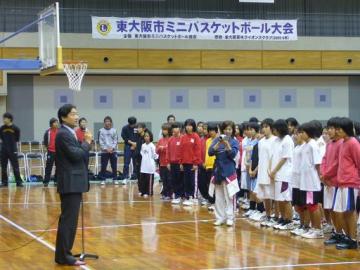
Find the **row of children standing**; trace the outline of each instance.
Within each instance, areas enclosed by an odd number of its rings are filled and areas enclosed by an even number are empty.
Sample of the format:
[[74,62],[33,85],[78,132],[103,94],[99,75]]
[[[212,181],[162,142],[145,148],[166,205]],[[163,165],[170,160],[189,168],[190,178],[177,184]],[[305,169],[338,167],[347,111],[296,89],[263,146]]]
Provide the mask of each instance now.
[[[295,119],[280,120],[264,119],[259,126],[257,119],[252,119],[242,125],[244,139],[240,135],[240,128],[230,121],[225,121],[220,127],[221,136],[218,135],[218,126],[210,124],[205,128],[203,123],[196,124],[192,119],[185,120],[183,133],[179,124],[163,124],[162,129],[162,136],[156,147],[152,142],[152,134],[142,124],[138,124],[138,139],[137,144],[139,154],[136,163],[140,172],[139,179],[139,195],[146,197],[153,194],[153,178],[156,168],[155,160],[159,157],[160,173],[163,184],[162,197],[166,200],[172,199],[172,203],[190,206],[197,203],[200,191],[203,204],[215,204],[216,225],[232,225],[234,218],[234,180],[239,179],[240,191],[237,195],[243,203],[246,194],[250,201],[249,210],[244,215],[250,219],[261,222],[262,226],[283,230],[288,230],[305,238],[324,238],[324,230],[333,227],[332,233],[325,244],[337,244],[337,248],[353,248],[357,246],[355,239],[356,231],[356,205],[359,205],[357,193],[360,186],[359,170],[360,155],[359,144],[354,137],[354,124],[349,118],[334,118],[329,120],[327,127],[330,141],[322,135],[322,127],[320,121],[314,121],[298,126]],[[293,221],[293,207],[300,217],[299,227]],[[328,223],[323,228],[321,220],[323,215]],[[209,196],[212,185],[216,196]]]
[[[360,187],[360,144],[354,137],[354,123],[349,118],[332,118],[328,122],[325,130],[327,134],[322,135],[323,130],[320,121],[312,121],[298,126],[296,119],[280,120],[265,119],[260,126],[255,123],[247,125],[242,147],[245,152],[242,160],[241,187],[250,193],[250,209],[243,215],[254,221],[260,222],[262,226],[282,230],[289,230],[292,234],[311,239],[324,237],[324,232],[331,233],[329,239],[324,242],[325,245],[336,245],[336,249],[348,249],[357,248],[356,235],[356,206],[360,207],[359,202],[358,191]],[[301,220],[298,225],[293,220],[293,205]],[[322,217],[326,218],[326,225],[322,225]]]
[[[156,148],[159,155],[160,165],[160,176],[163,181],[163,186],[162,195],[164,200],[172,200],[172,204],[178,204],[182,203],[185,206],[192,206],[198,203],[201,196],[201,204],[206,205],[215,203],[215,214],[217,218],[215,225],[220,225],[225,223],[230,226],[233,224],[234,216],[235,197],[234,194],[239,190],[238,186],[236,170],[236,162],[240,157],[239,146],[239,142],[235,137],[236,131],[235,124],[231,121],[225,121],[220,126],[220,137],[218,130],[218,125],[210,123],[206,125],[200,121],[197,125],[193,119],[187,119],[184,124],[184,131],[182,134],[180,125],[175,123],[171,125],[165,124],[162,126],[163,136],[159,141]],[[213,192],[209,192],[211,185]]]

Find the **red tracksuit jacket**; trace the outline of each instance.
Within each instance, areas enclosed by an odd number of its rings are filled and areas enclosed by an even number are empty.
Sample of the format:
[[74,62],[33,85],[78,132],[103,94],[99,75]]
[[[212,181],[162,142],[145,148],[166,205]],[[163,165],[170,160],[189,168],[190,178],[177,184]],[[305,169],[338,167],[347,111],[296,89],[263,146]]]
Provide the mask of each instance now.
[[172,137],[169,138],[168,144],[167,159],[170,164],[180,164],[181,155],[180,154],[180,150],[181,136],[177,137],[172,136]]
[[185,134],[181,137],[180,146],[181,150],[181,154],[180,163],[183,164],[188,164],[199,165],[201,162],[201,142],[200,138],[197,133],[194,133],[190,134]]
[[169,164],[168,155],[168,145],[170,138],[161,138],[158,142],[156,146],[156,153],[159,155],[160,167],[164,167],[168,165]]

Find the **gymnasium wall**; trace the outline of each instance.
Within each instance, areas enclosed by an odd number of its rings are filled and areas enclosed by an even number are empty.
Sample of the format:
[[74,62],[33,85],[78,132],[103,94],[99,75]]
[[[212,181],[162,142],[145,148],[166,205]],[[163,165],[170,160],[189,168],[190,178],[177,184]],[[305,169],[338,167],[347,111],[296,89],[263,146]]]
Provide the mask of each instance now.
[[[254,3],[240,3],[236,0],[165,0],[86,0],[71,1],[59,0],[60,6],[60,19],[62,31],[68,33],[91,33],[91,16],[114,17],[130,16],[135,17],[155,17],[232,18],[255,19],[285,19],[294,18],[298,19],[298,33],[302,36],[359,36],[359,18],[360,4],[358,0],[348,0],[344,1],[334,0],[276,0],[274,4]],[[12,32],[33,20],[39,11],[55,2],[51,0],[11,0],[0,0],[0,18],[4,18],[0,22],[0,31]],[[36,26],[28,30],[36,33]]]
[[[205,50],[209,49],[230,50],[360,50],[360,37],[333,37],[299,36],[297,41],[280,42],[248,41],[239,41],[187,40],[103,40],[93,39],[91,34],[83,33],[61,33],[61,45],[65,48],[103,48],[156,49],[200,49]],[[17,36],[5,42],[2,46],[7,47],[38,47],[38,33],[22,33]],[[9,33],[0,32],[0,36],[7,36]]]
[[358,76],[350,76],[349,79],[349,116],[350,118],[355,120],[360,121],[360,77]]
[[67,91],[67,79],[63,76],[56,76],[46,77],[34,76],[33,87],[33,106],[29,104],[29,113],[33,113],[34,119],[34,136],[37,140],[41,139],[44,131],[48,126],[48,120],[56,114],[57,108],[62,102],[72,102],[77,105],[81,115],[88,118],[91,130],[96,122],[102,122],[105,115],[109,115],[113,117],[115,127],[119,130],[126,122],[128,116],[133,115],[137,117],[139,121],[151,122],[153,131],[157,135],[161,125],[166,119],[167,114],[174,113],[179,121],[191,117],[202,121],[231,119],[239,122],[249,119],[252,115],[262,119],[266,117],[281,118],[294,116],[301,121],[315,119],[326,120],[330,117],[338,115],[349,116],[349,88],[347,76],[328,76],[324,77],[310,76],[147,76],[86,76],[83,85],[83,90],[79,93]]
[[8,94],[6,102],[6,106],[7,110],[13,114],[14,118],[15,124],[20,127],[21,131],[21,139],[32,140],[34,135],[34,130],[36,130],[36,126],[34,124],[34,106],[33,75],[8,75]]

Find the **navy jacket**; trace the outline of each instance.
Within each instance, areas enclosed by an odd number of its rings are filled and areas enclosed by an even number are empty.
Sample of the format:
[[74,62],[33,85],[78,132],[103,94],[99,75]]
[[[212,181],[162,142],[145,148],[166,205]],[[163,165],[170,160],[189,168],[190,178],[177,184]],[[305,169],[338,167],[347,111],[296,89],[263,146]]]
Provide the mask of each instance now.
[[225,150],[225,146],[221,143],[217,151],[214,150],[214,147],[217,142],[219,142],[219,138],[215,138],[209,148],[208,152],[209,156],[216,156],[214,171],[215,183],[219,184],[227,178],[235,174],[236,172],[236,165],[235,158],[239,150],[239,145],[238,141],[234,138],[230,138],[229,141],[231,148],[230,150]]
[[134,142],[136,141],[136,135],[135,128],[132,128],[128,125],[127,125],[122,128],[121,136],[125,143],[125,145],[131,146],[128,142],[128,140],[130,140]]
[[87,192],[89,190],[89,186],[87,162],[91,146],[86,141],[80,144],[72,133],[67,128],[62,126],[58,131],[55,142],[56,148],[56,153],[55,157],[56,167],[57,189],[60,194],[79,193]]

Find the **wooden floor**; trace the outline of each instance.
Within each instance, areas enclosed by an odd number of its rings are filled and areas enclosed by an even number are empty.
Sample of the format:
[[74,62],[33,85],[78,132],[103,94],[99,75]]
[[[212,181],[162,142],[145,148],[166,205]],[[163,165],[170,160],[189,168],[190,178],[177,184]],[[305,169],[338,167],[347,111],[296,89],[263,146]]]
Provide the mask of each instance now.
[[[93,184],[90,192],[85,197],[86,251],[90,253],[98,253],[100,260],[87,260],[87,266],[82,269],[193,269],[360,269],[360,251],[338,251],[333,247],[324,247],[321,240],[305,240],[291,236],[287,233],[261,229],[256,225],[238,217],[235,228],[224,227],[214,228],[212,224],[214,217],[207,209],[199,206],[189,209],[171,206],[169,202],[161,202],[158,195],[151,199],[144,199],[138,196],[136,184],[116,187],[110,184],[105,187]],[[0,189],[0,269],[77,269],[72,267],[59,267],[54,262],[54,247],[59,209],[59,199],[53,186],[46,189],[39,185],[28,186],[16,189],[13,185],[8,189]],[[80,229],[73,251],[80,252]],[[160,187],[156,185],[157,195]]]

